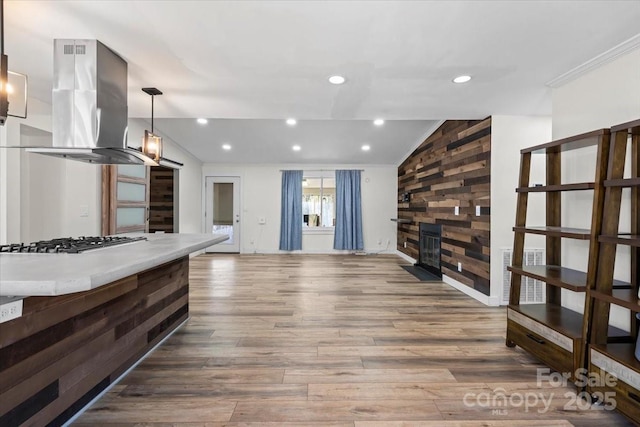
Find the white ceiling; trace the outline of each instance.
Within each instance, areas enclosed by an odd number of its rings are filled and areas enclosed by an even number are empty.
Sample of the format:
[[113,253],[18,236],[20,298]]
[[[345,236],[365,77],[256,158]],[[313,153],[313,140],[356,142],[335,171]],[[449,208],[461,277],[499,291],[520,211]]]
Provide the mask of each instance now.
[[[206,163],[255,163],[346,164],[358,164],[397,165],[434,129],[437,122],[421,120],[396,120],[387,122],[382,126],[376,126],[369,120],[308,120],[300,121],[294,126],[288,126],[284,120],[262,119],[219,119],[212,121],[203,126],[196,124],[193,119],[154,119],[154,128],[178,141],[189,141],[185,146],[191,153],[197,153],[199,159]],[[222,144],[229,144],[232,148],[227,151],[222,148]],[[370,150],[366,152],[362,150],[362,145],[370,145]],[[294,145],[300,145],[300,151],[292,151]]]
[[[551,112],[550,88],[544,84],[638,34],[640,1],[191,1],[5,1],[5,52],[9,57],[10,69],[28,74],[30,95],[51,102],[52,50],[54,38],[96,38],[118,53],[129,63],[129,116],[149,118],[150,98],[139,89],[153,85],[165,93],[155,101],[157,127],[204,161],[219,161],[221,141],[235,146],[227,155],[234,162],[283,162],[398,163],[438,119],[477,119],[496,114],[547,115]],[[333,74],[343,74],[348,82],[341,86],[330,85],[326,79]],[[473,81],[457,86],[450,81],[458,74],[471,74]],[[212,120],[206,128],[197,127],[193,117],[242,120]],[[388,120],[383,129],[375,129],[367,122],[379,116]],[[300,120],[295,130],[280,122],[290,116]],[[366,158],[358,148],[366,141],[373,147]],[[295,157],[290,148],[294,142],[304,147]]]

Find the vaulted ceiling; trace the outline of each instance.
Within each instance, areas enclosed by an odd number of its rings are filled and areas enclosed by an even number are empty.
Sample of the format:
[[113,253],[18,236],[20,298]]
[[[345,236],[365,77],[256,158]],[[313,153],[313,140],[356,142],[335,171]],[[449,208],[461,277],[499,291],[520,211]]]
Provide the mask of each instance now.
[[[122,56],[129,64],[129,116],[143,118],[150,117],[150,98],[139,89],[153,85],[165,93],[155,101],[156,127],[204,161],[299,163],[319,162],[397,164],[440,119],[481,118],[494,114],[547,115],[552,111],[548,82],[639,34],[640,1],[158,1],[19,1],[5,1],[5,48],[12,70],[28,74],[30,95],[47,102],[51,102],[53,38],[96,38]],[[335,86],[326,80],[335,73],[346,77],[346,84]],[[467,84],[454,84],[451,79],[464,73],[473,77]],[[225,161],[219,150],[224,142],[232,146]],[[291,116],[299,120],[295,128],[283,124]],[[383,117],[387,123],[377,128],[370,121]],[[210,119],[205,127],[194,122],[197,117]],[[359,148],[365,143],[372,147],[366,154]],[[294,154],[290,147],[297,144],[303,148]]]

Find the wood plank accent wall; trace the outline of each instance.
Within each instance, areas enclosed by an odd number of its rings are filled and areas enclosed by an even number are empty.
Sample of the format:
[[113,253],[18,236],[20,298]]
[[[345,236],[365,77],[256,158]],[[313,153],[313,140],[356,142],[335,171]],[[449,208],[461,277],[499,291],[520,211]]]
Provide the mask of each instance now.
[[[490,295],[490,201],[491,117],[481,121],[463,120],[448,120],[430,136],[398,167],[398,218],[410,219],[412,223],[398,223],[398,250],[418,260],[419,240],[419,222],[442,224],[442,273],[485,294]],[[403,202],[404,193],[411,193],[409,202]],[[476,206],[481,206],[481,216],[475,216]],[[454,215],[454,206],[459,206],[459,216]],[[462,262],[462,273],[457,270],[458,262]]]
[[0,426],[37,425],[61,425],[108,386],[148,351],[188,317],[188,273],[189,265],[188,256],[178,260],[89,291],[55,297],[29,297],[24,300],[23,316],[0,325]]
[[150,170],[150,207],[149,232],[162,231],[169,233],[174,233],[174,169],[163,167],[152,167]]

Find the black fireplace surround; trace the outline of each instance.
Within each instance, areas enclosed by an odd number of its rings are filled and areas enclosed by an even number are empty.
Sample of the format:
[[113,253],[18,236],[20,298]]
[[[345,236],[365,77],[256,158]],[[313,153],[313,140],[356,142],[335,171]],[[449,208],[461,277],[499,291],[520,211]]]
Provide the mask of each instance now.
[[442,278],[441,261],[441,240],[442,226],[437,224],[421,223],[419,225],[419,256],[416,265],[426,270],[439,278]]

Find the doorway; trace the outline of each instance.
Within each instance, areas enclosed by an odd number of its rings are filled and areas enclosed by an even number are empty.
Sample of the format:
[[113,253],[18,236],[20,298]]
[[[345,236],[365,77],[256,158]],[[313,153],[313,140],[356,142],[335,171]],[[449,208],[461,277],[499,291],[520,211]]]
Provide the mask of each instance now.
[[174,182],[175,175],[178,171],[171,168],[160,166],[150,168],[149,229],[150,233],[160,232],[169,233],[177,232],[176,207],[174,192],[175,187]]
[[102,165],[102,236],[131,232],[154,233],[158,232],[171,233],[178,233],[178,211],[179,207],[178,188],[179,170],[160,166],[154,167],[149,167],[141,165],[124,165]]
[[226,241],[207,248],[205,252],[212,253],[240,253],[240,177],[206,177],[205,186],[205,226],[206,233],[219,234],[223,234],[229,237]]

